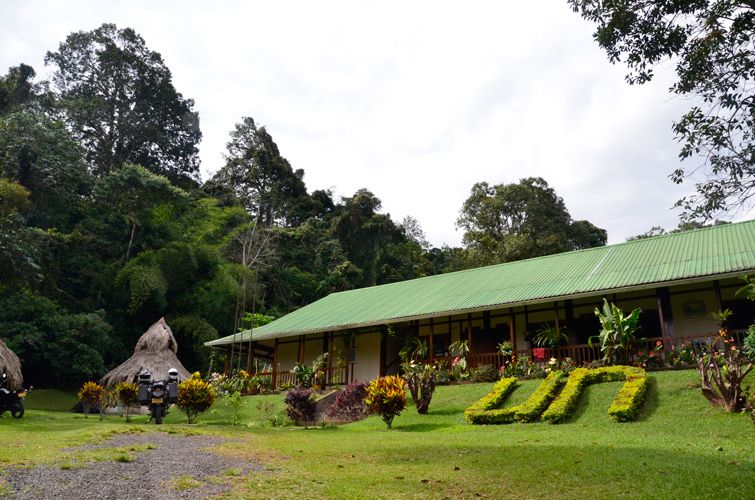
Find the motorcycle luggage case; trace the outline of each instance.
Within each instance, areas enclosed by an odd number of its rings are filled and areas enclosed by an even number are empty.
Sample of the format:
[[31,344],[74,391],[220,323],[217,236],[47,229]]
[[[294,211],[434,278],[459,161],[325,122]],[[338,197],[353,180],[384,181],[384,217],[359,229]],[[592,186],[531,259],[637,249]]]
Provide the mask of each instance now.
[[138,386],[138,397],[140,405],[148,405],[150,401],[149,394],[149,387],[143,383]]

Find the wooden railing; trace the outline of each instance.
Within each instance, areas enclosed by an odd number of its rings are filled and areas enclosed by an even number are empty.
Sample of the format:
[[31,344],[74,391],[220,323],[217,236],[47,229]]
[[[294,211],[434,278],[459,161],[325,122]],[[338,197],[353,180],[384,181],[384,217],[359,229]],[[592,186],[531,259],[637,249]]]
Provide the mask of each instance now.
[[[348,367],[334,367],[325,370],[326,379],[325,386],[340,385],[344,385],[348,384]],[[295,386],[297,381],[294,374],[287,370],[285,371],[278,371],[276,378],[276,388],[279,388],[283,386]],[[266,379],[268,385],[272,385],[272,377],[273,373],[271,371],[261,372],[255,374]]]

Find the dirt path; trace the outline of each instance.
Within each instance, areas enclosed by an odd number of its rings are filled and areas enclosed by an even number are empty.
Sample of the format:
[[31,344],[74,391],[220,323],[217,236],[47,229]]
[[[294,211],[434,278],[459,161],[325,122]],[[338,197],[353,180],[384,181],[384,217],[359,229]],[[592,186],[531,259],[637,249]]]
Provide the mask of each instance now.
[[142,445],[143,451],[128,452],[133,461],[128,462],[108,461],[83,463],[67,469],[58,464],[38,466],[30,469],[9,467],[1,477],[12,490],[7,498],[24,499],[58,498],[63,499],[197,499],[215,496],[229,489],[230,475],[243,476],[250,472],[263,470],[258,464],[237,462],[204,449],[222,443],[225,439],[206,436],[190,436],[157,432],[140,434],[122,434],[100,444],[78,448],[71,451],[136,446]]

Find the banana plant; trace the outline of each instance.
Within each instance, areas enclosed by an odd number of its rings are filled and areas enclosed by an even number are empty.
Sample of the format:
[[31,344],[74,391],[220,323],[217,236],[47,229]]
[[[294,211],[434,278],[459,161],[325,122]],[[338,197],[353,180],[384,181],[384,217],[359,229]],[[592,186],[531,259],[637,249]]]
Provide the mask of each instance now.
[[640,308],[634,309],[629,315],[625,315],[622,309],[604,298],[602,310],[596,307],[594,312],[601,324],[602,329],[599,335],[590,337],[587,343],[592,347],[594,338],[599,340],[602,352],[606,361],[613,361],[626,362],[636,339],[635,335],[639,327],[639,317],[642,312]]

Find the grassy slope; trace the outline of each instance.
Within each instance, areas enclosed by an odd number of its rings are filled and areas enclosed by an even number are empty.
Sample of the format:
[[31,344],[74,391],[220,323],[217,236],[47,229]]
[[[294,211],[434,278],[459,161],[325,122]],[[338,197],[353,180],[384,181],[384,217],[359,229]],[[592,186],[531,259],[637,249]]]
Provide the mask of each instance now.
[[[291,497],[295,495],[381,498],[443,496],[459,497],[515,495],[521,497],[620,497],[624,496],[750,498],[755,484],[755,428],[747,416],[726,414],[708,405],[695,385],[695,371],[655,373],[656,387],[652,391],[640,422],[618,425],[607,418],[607,409],[620,384],[610,383],[590,387],[576,416],[560,425],[538,424],[481,427],[464,424],[462,411],[489,390],[492,384],[439,387],[426,416],[418,416],[412,407],[394,420],[394,429],[389,431],[377,416],[348,426],[311,429],[226,427],[229,410],[221,408],[212,414],[202,416],[194,431],[220,433],[233,438],[221,451],[245,459],[261,460],[271,471],[237,481],[234,496],[263,497]],[[58,459],[54,450],[132,426],[113,416],[102,422],[61,413],[30,410],[22,422],[0,417],[0,441],[12,448],[0,447],[0,461],[14,463]],[[281,396],[247,397],[242,422],[259,421],[257,403],[268,400],[280,405]],[[540,381],[527,381],[513,395],[509,404],[520,402],[532,392]],[[183,430],[181,414],[173,411],[163,429]]]

